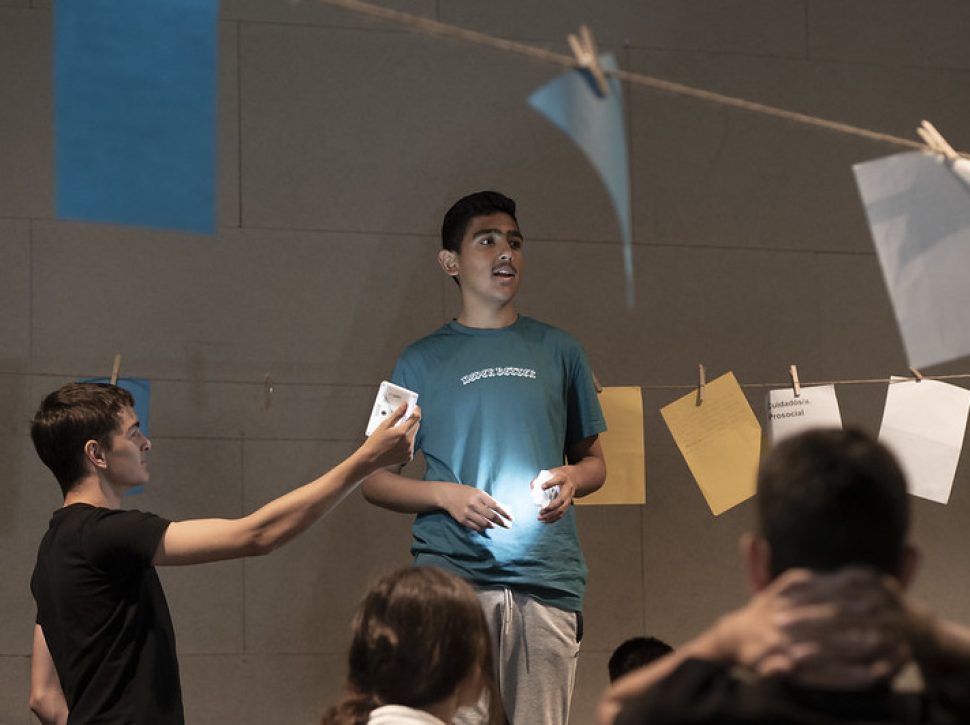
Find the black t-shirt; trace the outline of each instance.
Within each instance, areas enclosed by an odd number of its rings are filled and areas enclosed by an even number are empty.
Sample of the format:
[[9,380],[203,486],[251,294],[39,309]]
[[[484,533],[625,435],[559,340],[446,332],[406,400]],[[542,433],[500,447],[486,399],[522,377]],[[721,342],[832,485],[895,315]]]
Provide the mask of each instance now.
[[826,725],[830,723],[854,723],[871,725],[954,725],[967,722],[967,703],[950,703],[934,702],[922,694],[893,692],[887,683],[859,691],[823,690],[801,687],[778,677],[746,681],[735,676],[727,665],[689,658],[669,675],[625,707],[615,721],[615,725],[752,725]]
[[171,724],[184,722],[173,627],[165,597],[151,559],[170,521],[148,513],[100,508],[81,503],[56,510],[40,546],[30,586],[37,605],[37,622],[43,630],[68,705],[71,723],[94,723]]

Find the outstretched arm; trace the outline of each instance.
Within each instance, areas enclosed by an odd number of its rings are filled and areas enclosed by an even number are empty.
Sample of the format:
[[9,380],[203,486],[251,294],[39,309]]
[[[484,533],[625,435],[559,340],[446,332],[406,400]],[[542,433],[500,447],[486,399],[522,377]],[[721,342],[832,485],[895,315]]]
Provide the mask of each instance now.
[[35,624],[31,664],[29,706],[40,722],[46,725],[63,725],[67,722],[68,708],[52,658],[50,654],[42,628],[39,624]]
[[411,418],[396,427],[406,411],[406,405],[402,404],[355,452],[335,467],[315,480],[270,502],[248,516],[238,519],[202,519],[174,522],[169,525],[158,546],[153,563],[157,565],[185,565],[265,554],[292,539],[331,510],[367,475],[384,466],[407,462],[413,454],[413,442],[420,418],[420,410],[416,407]]

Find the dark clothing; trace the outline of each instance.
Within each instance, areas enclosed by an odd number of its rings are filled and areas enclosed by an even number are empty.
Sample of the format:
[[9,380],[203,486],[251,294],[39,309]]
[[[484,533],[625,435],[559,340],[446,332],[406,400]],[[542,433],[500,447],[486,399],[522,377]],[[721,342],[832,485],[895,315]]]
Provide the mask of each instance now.
[[80,503],[57,510],[41,543],[30,586],[37,605],[37,623],[41,626],[67,702],[70,723],[94,723],[171,724],[184,722],[174,634],[166,599],[151,560],[170,521],[145,512],[104,509]]
[[922,694],[893,692],[887,683],[862,690],[849,691],[813,689],[799,686],[777,677],[745,681],[734,675],[727,665],[689,658],[677,669],[623,709],[615,721],[615,725],[817,725],[832,723],[856,723],[870,725],[953,725],[966,722],[968,703],[964,702],[959,709],[952,702],[948,708]]

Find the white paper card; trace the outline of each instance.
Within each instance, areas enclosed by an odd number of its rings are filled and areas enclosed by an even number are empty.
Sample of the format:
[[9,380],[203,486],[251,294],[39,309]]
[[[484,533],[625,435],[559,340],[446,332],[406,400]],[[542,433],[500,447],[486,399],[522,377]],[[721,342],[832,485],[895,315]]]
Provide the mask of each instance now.
[[768,391],[766,403],[766,415],[769,441],[772,445],[791,436],[810,429],[823,428],[842,428],[842,422],[834,385],[800,387],[800,395],[796,397],[792,387]]
[[893,377],[889,385],[879,438],[896,456],[907,478],[909,493],[944,504],[948,502],[958,462],[962,449],[970,403],[970,392],[964,388],[933,380],[916,381]]
[[880,263],[903,340],[910,367],[923,368],[970,354],[970,285],[967,281],[967,271],[970,267],[970,161],[963,159],[951,163],[938,154],[916,151],[856,164],[853,168],[863,201]]

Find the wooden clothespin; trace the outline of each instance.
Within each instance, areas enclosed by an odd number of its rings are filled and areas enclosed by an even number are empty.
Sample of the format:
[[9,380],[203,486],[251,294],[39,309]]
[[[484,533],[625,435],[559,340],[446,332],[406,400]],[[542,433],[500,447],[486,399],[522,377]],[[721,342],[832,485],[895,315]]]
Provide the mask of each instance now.
[[698,364],[698,385],[696,405],[698,406],[702,405],[704,398],[704,392],[706,383],[705,374],[705,368],[703,364]]
[[795,398],[800,397],[801,388],[798,374],[797,365],[793,364],[790,367],[789,372],[792,382]]
[[961,157],[956,151],[945,139],[935,127],[927,120],[923,120],[920,127],[917,128],[917,133],[926,144],[932,152],[942,154],[948,161],[955,161]]
[[603,393],[603,387],[600,382],[600,381],[594,371],[591,371],[594,385],[597,394]]
[[920,382],[924,379],[924,375],[917,369],[911,367],[910,370],[913,374],[916,382]]
[[266,410],[270,409],[272,402],[272,397],[274,392],[274,388],[271,376],[268,372],[264,377],[264,407]]
[[117,385],[120,370],[121,360],[121,353],[115,353],[110,380],[110,385]]
[[600,64],[598,50],[591,31],[586,24],[580,26],[579,36],[570,33],[567,39],[579,68],[586,70],[592,75],[595,86],[600,96],[604,98],[609,95],[609,85],[605,74]]

